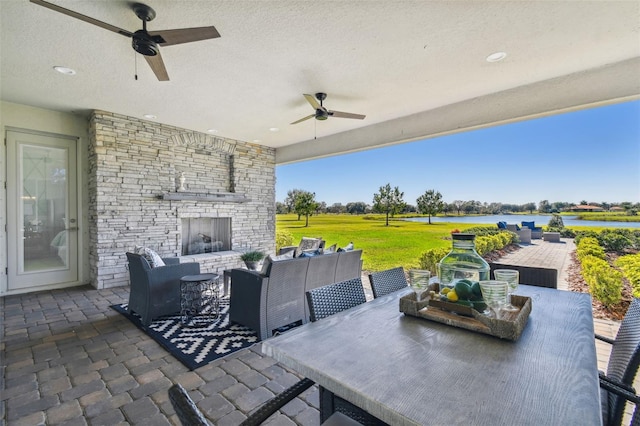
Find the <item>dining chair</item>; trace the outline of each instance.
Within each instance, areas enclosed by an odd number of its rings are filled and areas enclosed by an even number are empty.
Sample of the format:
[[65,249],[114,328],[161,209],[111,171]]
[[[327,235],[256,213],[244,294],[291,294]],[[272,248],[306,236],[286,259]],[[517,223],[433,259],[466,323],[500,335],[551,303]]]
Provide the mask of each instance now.
[[[356,278],[316,288],[306,292],[310,313],[310,321],[314,322],[366,302],[366,300],[361,278]],[[321,421],[328,421],[337,413],[341,413],[358,424],[370,426],[382,426],[386,424],[367,412],[329,391],[323,387],[319,385],[320,403],[320,413]]]
[[611,339],[595,333],[596,338],[611,345],[611,350],[606,373],[600,372],[601,395],[603,419],[605,426],[616,426],[621,424],[625,406],[627,399],[615,392],[608,389],[606,383],[624,387],[634,393],[632,386],[640,364],[640,298],[633,298],[620,326],[615,339]]
[[310,313],[310,321],[314,322],[321,319],[366,302],[366,299],[362,283],[361,278],[355,278],[348,280],[339,282],[312,289],[306,292],[307,299]]
[[[314,382],[305,378],[296,383],[279,394],[273,397],[248,416],[240,425],[243,426],[252,426],[259,425],[303,392],[313,386]],[[179,384],[175,384],[170,387],[168,392],[171,403],[182,426],[210,426],[212,425],[199,409],[190,397],[185,389]],[[336,413],[326,421],[322,423],[322,426],[356,426],[361,424],[340,413]]]
[[542,287],[557,289],[557,282],[558,272],[556,269],[516,265],[509,265],[497,263],[489,263],[491,274],[496,269],[514,269],[519,271],[519,282],[523,284]]
[[408,285],[404,271],[405,270],[401,267],[394,268],[369,274],[369,278],[374,298],[380,297],[392,292],[406,288]]
[[631,419],[630,426],[640,426],[640,413],[639,409],[640,401],[640,397],[636,394],[634,389],[625,385],[618,383],[614,383],[610,381],[601,379],[600,386],[607,391],[615,394],[634,404],[635,406]]

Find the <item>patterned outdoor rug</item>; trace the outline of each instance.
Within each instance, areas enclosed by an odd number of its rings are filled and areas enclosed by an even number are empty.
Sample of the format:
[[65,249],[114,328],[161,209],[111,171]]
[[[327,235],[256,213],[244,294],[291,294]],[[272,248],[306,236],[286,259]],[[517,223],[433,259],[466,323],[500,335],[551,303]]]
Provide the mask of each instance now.
[[220,309],[220,315],[218,319],[205,317],[201,318],[196,317],[190,326],[183,326],[179,314],[160,317],[154,320],[148,328],[143,326],[138,315],[127,313],[127,304],[111,305],[112,308],[126,317],[135,325],[146,333],[192,371],[216,359],[230,354],[241,349],[249,347],[259,341],[256,331],[237,324],[229,324],[228,317],[228,299],[222,299]]

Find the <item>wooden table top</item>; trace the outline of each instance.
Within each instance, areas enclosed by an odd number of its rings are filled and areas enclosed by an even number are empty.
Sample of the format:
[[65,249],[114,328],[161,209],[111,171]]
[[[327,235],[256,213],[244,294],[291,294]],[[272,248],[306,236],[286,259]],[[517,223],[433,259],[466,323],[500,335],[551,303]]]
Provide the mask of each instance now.
[[408,291],[401,290],[316,322],[310,323],[264,341],[261,346],[264,353],[391,425],[449,425],[453,424],[522,425],[601,425],[600,396],[590,295],[537,287],[520,285],[516,293],[531,297],[533,306],[526,326],[519,340],[514,342],[406,315],[399,311],[399,298]]

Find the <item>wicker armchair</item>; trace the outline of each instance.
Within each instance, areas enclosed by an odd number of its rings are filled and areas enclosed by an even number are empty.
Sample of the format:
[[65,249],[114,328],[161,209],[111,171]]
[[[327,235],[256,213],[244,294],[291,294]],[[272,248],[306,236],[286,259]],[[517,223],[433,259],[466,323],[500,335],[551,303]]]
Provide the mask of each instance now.
[[306,292],[310,313],[310,320],[313,322],[366,302],[366,300],[361,278],[357,278],[335,283],[313,289]]
[[[314,384],[310,379],[302,379],[287,389],[266,402],[242,422],[240,426],[259,425],[289,402],[295,398]],[[211,424],[201,412],[183,387],[179,384],[173,384],[168,392],[171,403],[180,421],[183,426],[210,426]],[[360,424],[339,413],[336,413],[323,424],[323,426],[336,426],[340,425],[351,426]]]
[[370,274],[369,277],[374,299],[380,297],[392,292],[407,288],[408,284],[403,267],[397,267],[390,269]]
[[619,386],[626,386],[631,392],[635,392],[632,387],[640,362],[640,298],[634,298],[626,313],[614,340],[605,337],[597,334],[594,336],[599,340],[611,344],[611,351],[606,373],[600,372],[601,394],[603,420],[604,426],[614,426],[621,425],[626,399],[614,391],[610,391],[606,385],[611,384]]
[[509,265],[497,263],[489,263],[492,276],[495,269],[513,269],[519,271],[519,283],[536,286],[557,289],[557,281],[558,273],[557,269],[533,267],[518,265]]
[[196,275],[200,273],[199,263],[195,262],[185,263],[179,263],[179,258],[167,258],[163,259],[166,265],[152,268],[143,256],[134,253],[126,252],[130,277],[130,291],[128,307],[129,313],[134,312],[141,316],[143,326],[149,326],[154,318],[180,312],[180,278],[187,275]]

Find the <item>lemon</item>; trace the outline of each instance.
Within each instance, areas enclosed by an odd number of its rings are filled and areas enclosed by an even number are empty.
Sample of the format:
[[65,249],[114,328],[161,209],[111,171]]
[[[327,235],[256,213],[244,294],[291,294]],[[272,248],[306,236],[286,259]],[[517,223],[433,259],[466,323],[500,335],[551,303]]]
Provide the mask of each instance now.
[[453,302],[457,302],[458,300],[458,296],[455,291],[456,290],[451,290],[447,293],[447,297],[448,301]]
[[444,287],[440,292],[441,294],[446,295],[452,290],[452,289],[448,287]]

